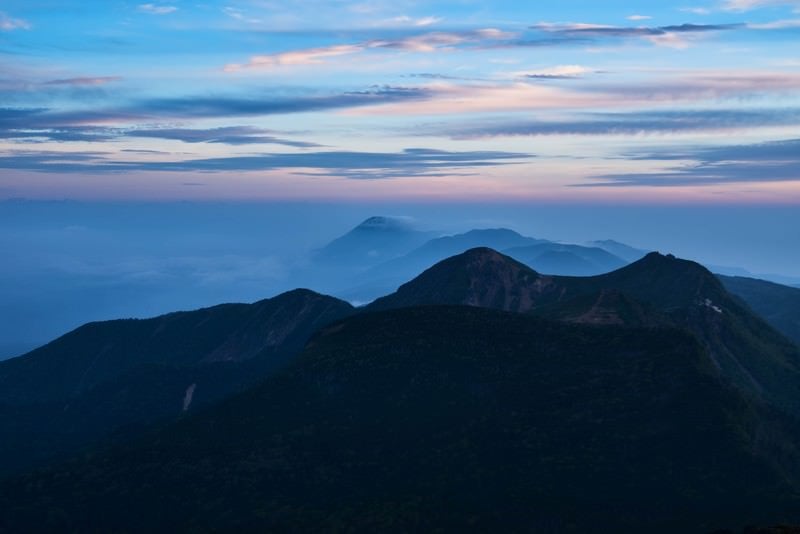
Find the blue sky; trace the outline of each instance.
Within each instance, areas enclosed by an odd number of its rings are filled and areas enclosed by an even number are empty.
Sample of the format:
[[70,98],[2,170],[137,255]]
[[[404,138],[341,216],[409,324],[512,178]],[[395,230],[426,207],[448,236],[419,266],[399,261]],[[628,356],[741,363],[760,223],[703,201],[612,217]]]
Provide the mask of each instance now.
[[0,198],[107,200],[234,200],[239,199],[464,201],[522,199],[574,202],[796,204],[800,198],[800,1],[712,0],[693,2],[550,2],[245,0],[221,2],[52,1],[6,0],[0,6]]

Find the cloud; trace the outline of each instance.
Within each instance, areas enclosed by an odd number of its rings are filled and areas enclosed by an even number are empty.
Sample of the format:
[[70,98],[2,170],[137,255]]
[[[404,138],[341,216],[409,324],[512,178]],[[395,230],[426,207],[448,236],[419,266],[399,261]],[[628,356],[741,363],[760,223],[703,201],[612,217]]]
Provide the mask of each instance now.
[[686,8],[681,8],[680,11],[702,16],[709,15],[713,12],[710,9],[701,7],[690,7]]
[[24,30],[28,30],[31,28],[31,24],[27,21],[22,19],[17,18],[13,18],[2,12],[0,12],[0,31],[11,31],[20,29]]
[[158,5],[150,3],[142,4],[138,5],[138,10],[145,13],[156,15],[164,15],[174,13],[179,9],[175,6],[165,5]]
[[679,102],[691,103],[726,98],[741,98],[765,95],[795,94],[800,88],[800,73],[743,70],[739,71],[713,71],[695,72],[642,82],[597,81],[572,84],[568,87],[561,85],[522,82],[518,80],[512,83],[491,83],[455,84],[444,81],[428,87],[429,93],[422,99],[380,103],[349,110],[348,113],[359,115],[435,115],[536,110],[576,110],[596,108],[621,109],[662,105],[674,105]]
[[245,14],[245,12],[239,9],[232,7],[228,6],[222,8],[223,13],[232,18],[236,20],[244,22],[250,24],[259,24],[263,22],[262,19],[251,17]]
[[245,126],[232,126],[207,129],[164,128],[154,129],[137,129],[125,131],[123,135],[127,137],[155,138],[160,139],[176,140],[188,143],[208,143],[234,145],[269,144],[274,144],[299,148],[317,148],[322,145],[314,143],[284,139],[270,135],[273,131]]
[[428,17],[415,18],[407,16],[399,16],[387,20],[386,22],[390,24],[408,25],[416,27],[425,27],[437,24],[443,20],[441,17],[428,16]]
[[[213,97],[207,96],[145,99],[107,109],[59,111],[46,108],[0,108],[0,138],[63,141],[104,141],[125,136],[134,131],[129,125],[133,123],[152,123],[173,119],[181,121],[199,119],[245,117],[325,111],[424,99],[430,97],[431,91],[427,89],[384,86],[357,91],[321,96],[272,97],[267,96],[241,97]],[[187,138],[206,136],[213,142],[231,141],[235,144],[270,142],[293,146],[305,146],[305,143],[290,141],[273,137],[267,138],[268,131],[244,130],[204,130],[176,129],[171,133]],[[169,131],[149,128],[140,131],[151,130],[151,135],[163,135]]]
[[107,173],[145,171],[176,172],[240,172],[297,169],[299,174],[318,174],[356,179],[379,179],[413,177],[449,176],[464,170],[492,166],[517,164],[532,158],[532,154],[492,151],[455,152],[417,148],[409,148],[400,152],[390,153],[327,151],[280,154],[266,154],[172,161],[126,161],[109,159],[107,153],[96,152],[16,151],[0,152],[0,168],[41,172],[64,173]]
[[52,80],[44,82],[44,85],[55,85],[78,86],[98,86],[122,80],[122,78],[118,76],[106,76],[104,77],[80,77]]
[[515,73],[519,77],[533,79],[576,79],[581,77],[586,74],[595,73],[598,71],[578,65],[561,65],[555,67],[533,71],[526,71]]
[[541,23],[530,28],[535,30],[574,37],[613,38],[639,38],[647,40],[656,45],[682,49],[688,47],[690,43],[688,39],[703,34],[740,29],[746,26],[742,24],[696,24],[686,23],[678,25],[658,26],[635,26],[613,26],[583,23],[556,24],[548,23]]
[[725,10],[741,12],[767,7],[784,6],[789,6],[797,8],[800,8],[800,0],[725,0],[723,6]]
[[752,23],[747,26],[749,29],[760,30],[774,30],[793,29],[800,28],[800,19],[785,19],[764,23]]
[[741,98],[769,94],[792,94],[800,89],[800,73],[773,71],[741,71],[720,71],[694,72],[678,76],[637,83],[605,83],[585,84],[580,89],[593,93],[614,95],[618,98],[628,98],[633,102],[657,102],[705,100],[723,98]]
[[560,135],[582,135],[591,136],[668,134],[705,131],[725,131],[763,127],[788,126],[800,125],[800,109],[738,110],[682,110],[642,111],[627,113],[587,113],[578,115],[575,119],[554,121],[540,120],[509,120],[476,125],[459,124],[449,127],[447,132],[440,132],[456,139],[470,139],[490,137],[541,136]]
[[247,64],[229,64],[224,67],[225,72],[235,72],[244,69],[264,68],[282,66],[313,65],[323,63],[323,60],[332,57],[354,54],[362,51],[364,48],[358,45],[337,45],[333,46],[301,50],[269,55],[260,55],[252,56]]
[[634,21],[639,21],[648,20],[653,19],[651,18],[653,17],[645,15],[636,14],[625,17],[629,20]]
[[234,72],[250,69],[263,69],[283,66],[314,65],[324,63],[328,58],[361,53],[371,50],[397,50],[421,53],[428,53],[468,43],[487,41],[509,40],[517,34],[489,28],[459,32],[432,32],[395,39],[374,39],[352,44],[340,44],[323,47],[295,50],[273,54],[251,56],[246,64],[229,64],[224,67],[225,72]]
[[594,177],[598,182],[576,185],[580,187],[645,186],[665,187],[743,183],[800,181],[800,139],[791,139],[757,144],[675,149],[642,154],[629,154],[626,158],[636,160],[689,160],[695,163],[671,167],[661,172],[608,174]]
[[580,23],[566,24],[546,24],[533,25],[533,29],[564,34],[598,36],[611,36],[618,37],[641,36],[645,37],[663,35],[671,33],[701,33],[723,31],[742,28],[744,24],[694,24],[686,23],[682,24],[656,27],[648,27],[644,26],[634,27],[610,26]]

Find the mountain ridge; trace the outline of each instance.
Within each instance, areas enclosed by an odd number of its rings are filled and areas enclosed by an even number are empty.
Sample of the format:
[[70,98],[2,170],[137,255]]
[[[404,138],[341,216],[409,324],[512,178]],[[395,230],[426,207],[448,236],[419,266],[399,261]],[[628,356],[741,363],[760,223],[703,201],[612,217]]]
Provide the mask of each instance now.
[[668,532],[742,527],[746,524],[797,520],[796,471],[773,461],[782,446],[784,459],[798,457],[791,428],[716,378],[714,366],[699,342],[685,331],[566,324],[525,315],[475,307],[431,305],[354,315],[316,333],[302,356],[268,382],[138,440],[51,469],[0,483],[1,529],[19,526],[84,530],[90,525],[112,532],[122,526],[144,531],[163,524],[175,529],[320,530],[344,524],[358,530],[526,530],[534,526],[562,531]]

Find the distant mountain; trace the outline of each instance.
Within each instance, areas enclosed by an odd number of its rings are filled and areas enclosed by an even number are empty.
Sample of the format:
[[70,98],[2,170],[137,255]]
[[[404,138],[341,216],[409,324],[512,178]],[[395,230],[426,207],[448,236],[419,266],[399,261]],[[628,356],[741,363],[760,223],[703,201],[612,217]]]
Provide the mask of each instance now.
[[599,247],[586,247],[575,245],[552,243],[545,243],[533,246],[512,248],[503,250],[505,254],[515,258],[542,273],[572,276],[588,276],[605,273],[622,267],[629,263]]
[[707,264],[707,267],[715,273],[729,277],[736,277],[758,279],[786,286],[799,287],[800,278],[788,276],[778,274],[760,273],[754,273],[739,267],[731,267]]
[[799,520],[797,426],[720,381],[717,364],[703,345],[683,329],[575,325],[474,307],[437,306],[361,314],[323,329],[291,366],[250,391],[158,431],[105,451],[95,451],[62,466],[10,480],[0,486],[0,531],[202,531],[507,532],[703,532]]
[[416,276],[435,263],[474,248],[484,247],[503,251],[538,271],[552,274],[571,275],[589,275],[607,272],[625,265],[625,261],[600,248],[556,243],[546,240],[524,236],[512,230],[500,228],[474,230],[461,234],[433,239],[416,249],[403,256],[375,266],[360,275],[359,284],[337,293],[344,298],[362,301],[369,301],[393,291],[402,283]]
[[[604,307],[605,322],[625,323],[624,317],[634,317],[631,325],[668,323],[691,331],[708,350],[726,378],[752,396],[775,404],[800,418],[800,350],[727,291],[716,277],[700,264],[652,252],[639,261],[607,274],[590,277],[565,277],[539,274],[511,258],[482,247],[438,263],[391,294],[377,300],[366,308],[371,311],[432,304],[462,304],[521,312],[546,312],[555,317],[592,317],[598,304]],[[646,315],[631,312],[635,302],[650,310]],[[625,307],[618,310],[609,309],[609,302],[616,302]],[[609,291],[624,295],[608,301]],[[609,314],[617,319],[610,322]]]
[[727,290],[744,300],[748,305],[775,328],[800,345],[800,289],[751,278],[722,276],[717,275]]
[[375,216],[367,219],[342,236],[334,240],[313,255],[312,261],[325,263],[324,268],[341,263],[359,266],[363,269],[371,265],[386,261],[403,254],[421,245],[432,237],[432,233],[416,230],[408,220],[402,218]]
[[228,304],[195,311],[174,313],[146,320],[118,320],[88,324],[24,356],[0,362],[0,473],[10,469],[19,469],[74,450],[97,439],[128,428],[179,415],[185,411],[222,398],[258,381],[285,364],[301,350],[312,333],[322,326],[353,313],[353,308],[345,302],[306,290],[296,290],[252,304]]
[[632,262],[637,261],[647,255],[649,251],[638,249],[617,241],[611,240],[601,240],[597,241],[593,241],[589,243],[590,246],[600,248],[624,260],[629,263]]

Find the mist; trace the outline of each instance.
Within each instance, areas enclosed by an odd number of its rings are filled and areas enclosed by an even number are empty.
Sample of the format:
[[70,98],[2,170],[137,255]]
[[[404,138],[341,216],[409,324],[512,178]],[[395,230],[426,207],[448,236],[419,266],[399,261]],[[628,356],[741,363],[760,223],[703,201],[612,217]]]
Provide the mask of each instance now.
[[[21,354],[89,321],[148,316],[227,302],[250,302],[276,295],[297,285],[324,291],[314,276],[314,265],[309,265],[310,253],[345,233],[372,215],[405,216],[418,228],[445,235],[477,228],[510,228],[528,236],[578,244],[601,239],[614,239],[638,248],[670,253],[712,266],[735,268],[786,283],[800,283],[800,210],[790,206],[509,204],[293,203],[220,203],[46,202],[15,200],[0,203],[0,246],[4,252],[0,270],[0,359]],[[306,273],[302,279],[296,278],[299,266]]]

